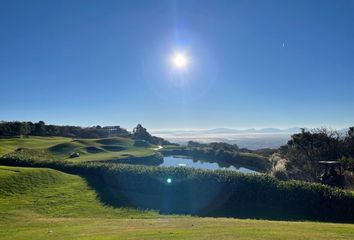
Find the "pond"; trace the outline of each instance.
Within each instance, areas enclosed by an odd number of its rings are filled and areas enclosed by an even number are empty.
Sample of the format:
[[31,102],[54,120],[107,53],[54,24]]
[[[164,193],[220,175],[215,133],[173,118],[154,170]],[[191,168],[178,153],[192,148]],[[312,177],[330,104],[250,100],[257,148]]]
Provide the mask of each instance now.
[[225,167],[221,166],[217,163],[214,163],[200,160],[196,160],[186,156],[165,156],[163,159],[163,163],[158,166],[163,166],[170,167],[168,166],[179,167],[188,167],[200,169],[218,170],[216,169],[225,170],[229,170],[236,171],[244,173],[259,173],[255,171],[244,167],[236,168],[235,166],[231,166]]

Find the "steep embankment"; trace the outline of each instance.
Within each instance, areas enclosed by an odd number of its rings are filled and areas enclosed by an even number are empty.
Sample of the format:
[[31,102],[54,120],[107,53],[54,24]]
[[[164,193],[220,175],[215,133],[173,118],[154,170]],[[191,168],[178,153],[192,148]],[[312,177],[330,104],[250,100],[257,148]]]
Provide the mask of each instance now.
[[113,208],[105,206],[97,199],[95,191],[89,187],[85,179],[81,177],[50,169],[11,167],[0,166],[0,219],[4,219],[19,216],[24,216],[30,219],[34,216],[38,215],[62,217],[112,217],[116,218],[123,217],[147,217],[157,215],[152,212],[142,212],[137,210]]

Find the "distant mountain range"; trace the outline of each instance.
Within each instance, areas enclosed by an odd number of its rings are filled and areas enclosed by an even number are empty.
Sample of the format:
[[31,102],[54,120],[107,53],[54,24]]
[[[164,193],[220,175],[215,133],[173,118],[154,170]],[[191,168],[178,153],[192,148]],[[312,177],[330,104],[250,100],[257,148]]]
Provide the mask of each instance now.
[[152,134],[163,138],[169,141],[181,144],[185,144],[189,141],[208,142],[225,142],[234,144],[238,144],[239,146],[251,149],[268,148],[277,148],[287,142],[292,134],[300,132],[302,129],[295,127],[286,129],[270,128],[254,129],[254,128],[242,130],[229,128],[217,128],[205,130],[159,130],[151,131]]
[[253,128],[241,130],[240,129],[226,128],[218,128],[203,130],[160,130],[150,131],[154,134],[175,134],[179,135],[182,134],[245,134],[250,133],[255,134],[260,133],[258,134],[265,133],[280,133],[289,134],[296,133],[301,131],[301,129],[297,127],[293,127],[293,128],[284,129],[272,128],[267,128],[257,129]]
[[[207,142],[225,142],[238,145],[239,147],[251,149],[270,148],[277,148],[287,143],[293,134],[301,132],[301,128],[294,127],[292,128],[283,129],[273,128],[266,128],[258,129],[252,128],[243,130],[230,128],[218,128],[203,130],[173,130],[175,129],[167,130],[159,130],[151,131],[152,134],[156,136],[161,137],[171,142],[182,144],[186,144],[188,141]],[[339,132],[344,135],[348,129],[338,129]]]
[[266,128],[258,129],[252,128],[243,130],[227,128],[217,128],[203,131],[201,132],[208,133],[214,133],[212,134],[219,133],[225,133],[223,134],[232,133],[294,133],[299,132],[302,130],[300,128],[296,127],[292,128],[285,129],[271,128]]

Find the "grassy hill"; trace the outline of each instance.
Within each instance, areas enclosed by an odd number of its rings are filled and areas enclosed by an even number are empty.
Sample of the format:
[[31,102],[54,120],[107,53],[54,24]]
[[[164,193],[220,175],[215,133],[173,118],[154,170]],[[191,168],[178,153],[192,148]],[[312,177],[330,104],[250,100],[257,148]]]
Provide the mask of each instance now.
[[69,138],[59,137],[26,137],[22,138],[18,137],[14,137],[12,138],[0,138],[0,156],[13,151],[17,149],[18,148],[23,148],[40,149],[47,148],[57,144],[66,143],[64,142],[69,142],[73,139]]
[[[154,156],[156,146],[152,145],[141,145],[140,141],[135,141],[131,139],[119,137],[100,139],[75,139],[60,137],[26,137],[24,138],[14,138],[0,139],[0,156],[10,153],[17,154],[21,157],[41,161],[39,160],[67,161],[76,162],[99,161],[105,161],[116,160],[135,157],[145,157]],[[80,157],[76,158],[70,158],[71,152],[76,152],[80,154]]]
[[178,217],[174,216],[165,216],[149,211],[139,211],[132,209],[113,208],[105,206],[97,199],[95,191],[88,186],[85,180],[81,177],[49,169],[10,167],[0,166],[0,239],[137,239],[262,239],[337,239],[348,240],[354,238],[354,224],[340,224],[305,222],[294,222],[272,221],[230,219],[222,218],[200,218],[185,216]]
[[122,209],[105,206],[97,199],[96,192],[90,188],[85,179],[81,177],[50,169],[11,167],[0,166],[0,219],[6,219],[14,217],[30,217],[41,215],[56,217],[112,217],[116,218],[125,217],[147,217],[156,216],[157,214],[153,212],[143,212],[131,209]]

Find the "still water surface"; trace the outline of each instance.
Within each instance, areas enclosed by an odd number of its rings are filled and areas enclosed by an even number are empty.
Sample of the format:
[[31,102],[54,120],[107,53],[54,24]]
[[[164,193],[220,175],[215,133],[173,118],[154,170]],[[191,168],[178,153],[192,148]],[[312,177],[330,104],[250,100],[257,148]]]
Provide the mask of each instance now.
[[233,166],[226,167],[222,167],[217,163],[213,163],[205,161],[197,160],[186,157],[166,156],[168,157],[164,157],[164,162],[158,166],[163,166],[170,167],[168,166],[179,167],[188,167],[200,169],[204,169],[215,170],[219,169],[224,170],[229,170],[238,171],[244,173],[257,173],[257,172],[247,168],[243,167],[237,168]]

